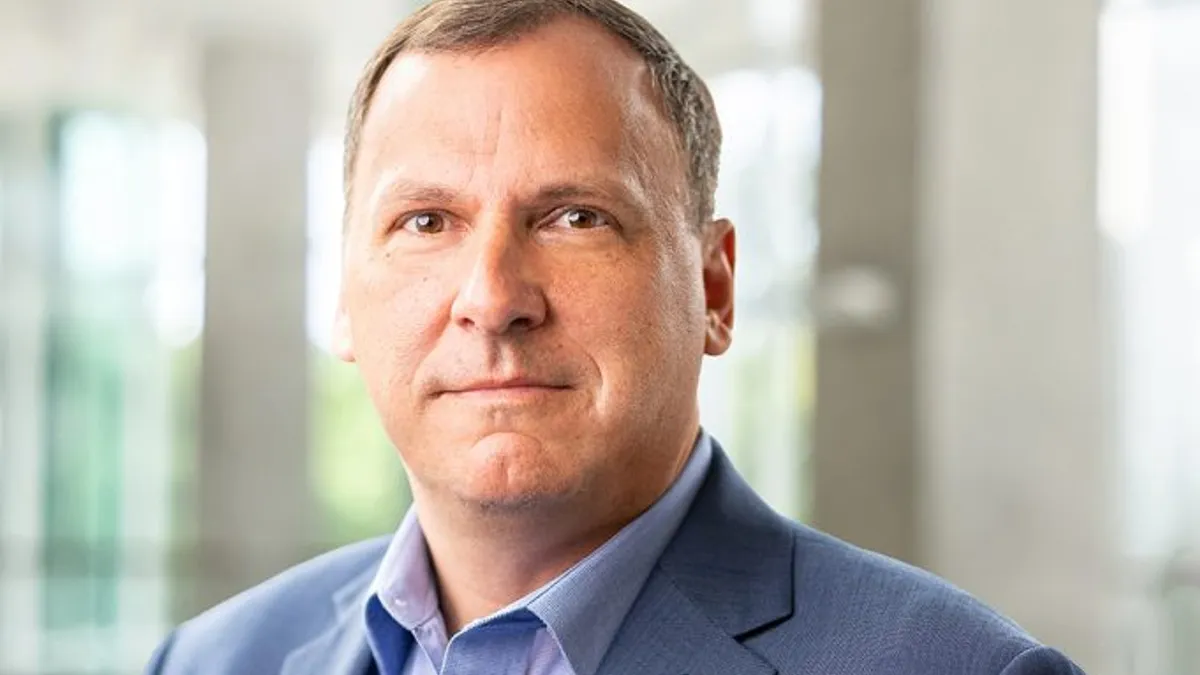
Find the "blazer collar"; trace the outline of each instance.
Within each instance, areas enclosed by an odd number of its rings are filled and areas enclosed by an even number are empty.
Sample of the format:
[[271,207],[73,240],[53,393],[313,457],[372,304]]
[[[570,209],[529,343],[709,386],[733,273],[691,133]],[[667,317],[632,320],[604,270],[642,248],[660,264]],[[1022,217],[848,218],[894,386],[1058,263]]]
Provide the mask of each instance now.
[[720,446],[714,443],[713,459],[709,474],[688,515],[660,560],[660,567],[715,623],[731,636],[738,637],[791,615],[794,597],[794,556],[795,536],[793,526],[768,506],[739,475]]
[[738,639],[789,617],[793,611],[794,597],[793,560],[795,540],[791,525],[771,510],[739,476],[722,450],[714,443],[713,461],[708,476],[681,527],[665,551],[604,660],[598,675],[672,675],[718,675],[726,673],[769,675],[776,669],[740,643]]
[[359,675],[366,672],[372,656],[366,638],[363,610],[370,593],[370,584],[376,573],[377,564],[373,564],[353,578],[332,595],[334,619],[330,627],[324,632],[291,652],[283,663],[280,675]]

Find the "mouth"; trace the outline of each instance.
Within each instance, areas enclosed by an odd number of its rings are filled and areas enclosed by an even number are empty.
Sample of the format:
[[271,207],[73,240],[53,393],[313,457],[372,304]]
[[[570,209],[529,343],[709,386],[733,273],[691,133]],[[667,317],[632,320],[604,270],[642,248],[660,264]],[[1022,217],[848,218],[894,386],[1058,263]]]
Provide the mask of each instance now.
[[568,390],[569,386],[527,378],[512,378],[500,380],[482,380],[450,388],[441,392],[438,397],[450,397],[493,400],[537,398]]

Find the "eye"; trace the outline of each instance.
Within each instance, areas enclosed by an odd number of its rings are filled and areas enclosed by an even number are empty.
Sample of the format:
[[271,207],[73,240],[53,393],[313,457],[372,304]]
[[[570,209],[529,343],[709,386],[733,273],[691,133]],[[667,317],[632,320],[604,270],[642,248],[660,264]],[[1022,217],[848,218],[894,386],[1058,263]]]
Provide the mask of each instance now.
[[602,227],[608,227],[613,224],[606,215],[594,210],[576,207],[563,210],[555,219],[554,223],[569,229],[592,229]]
[[446,228],[446,218],[441,214],[434,212],[421,212],[406,217],[399,221],[400,229],[416,234],[428,235],[442,233]]

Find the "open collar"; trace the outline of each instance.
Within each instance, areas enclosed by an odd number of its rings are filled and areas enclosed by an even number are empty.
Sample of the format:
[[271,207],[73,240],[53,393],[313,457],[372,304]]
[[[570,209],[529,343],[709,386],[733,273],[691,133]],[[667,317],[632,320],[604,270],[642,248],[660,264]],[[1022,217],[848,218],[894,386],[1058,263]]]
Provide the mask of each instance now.
[[[681,526],[665,550],[621,626],[601,664],[597,675],[773,675],[775,668],[740,643],[738,639],[788,617],[793,613],[794,586],[793,571],[794,535],[784,520],[767,506],[739,476],[715,440],[707,476]],[[292,652],[284,663],[282,675],[358,675],[365,672],[371,658],[361,611],[369,596],[377,566],[373,566],[344,585],[333,597],[335,621],[329,629]]]

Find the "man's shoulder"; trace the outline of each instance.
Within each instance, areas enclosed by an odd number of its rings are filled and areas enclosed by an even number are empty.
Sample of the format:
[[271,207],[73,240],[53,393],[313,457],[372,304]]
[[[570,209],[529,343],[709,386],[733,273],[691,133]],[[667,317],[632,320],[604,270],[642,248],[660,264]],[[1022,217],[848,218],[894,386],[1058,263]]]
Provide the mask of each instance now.
[[970,617],[977,623],[992,625],[1000,632],[1025,635],[1017,624],[944,579],[917,567],[882,554],[863,549],[821,531],[797,524],[793,528],[796,544],[794,559],[797,596],[806,600],[807,604],[829,607],[832,612],[837,605],[853,612],[846,603],[835,601],[855,597],[858,611],[876,616],[881,620],[904,617],[913,612],[946,611],[951,619]]
[[204,662],[208,672],[225,672],[213,659],[226,660],[242,669],[248,664],[260,664],[264,668],[276,668],[291,651],[319,635],[332,625],[337,617],[339,602],[351,603],[360,591],[365,590],[387,546],[388,538],[383,537],[346,546],[311,559],[225,601],[181,625],[172,635],[162,649],[168,662],[175,666]]
[[1026,669],[1008,670],[1023,661],[1061,665],[1062,670],[1047,668],[1036,672],[1074,673],[1066,659],[1042,646],[1013,621],[942,578],[898,560],[859,548],[822,532],[800,525],[792,525],[795,538],[794,569],[794,610],[791,617],[755,640],[760,648],[786,660],[796,656],[797,644],[853,645],[853,649],[809,649],[801,658],[815,672],[871,672],[887,664],[887,672],[1018,673]]
[[387,536],[352,544],[330,551],[299,564],[227,600],[189,621],[187,625],[199,631],[220,629],[234,622],[244,621],[248,615],[270,615],[299,610],[320,616],[323,609],[332,614],[336,594],[352,581],[371,572],[378,564],[388,543]]

